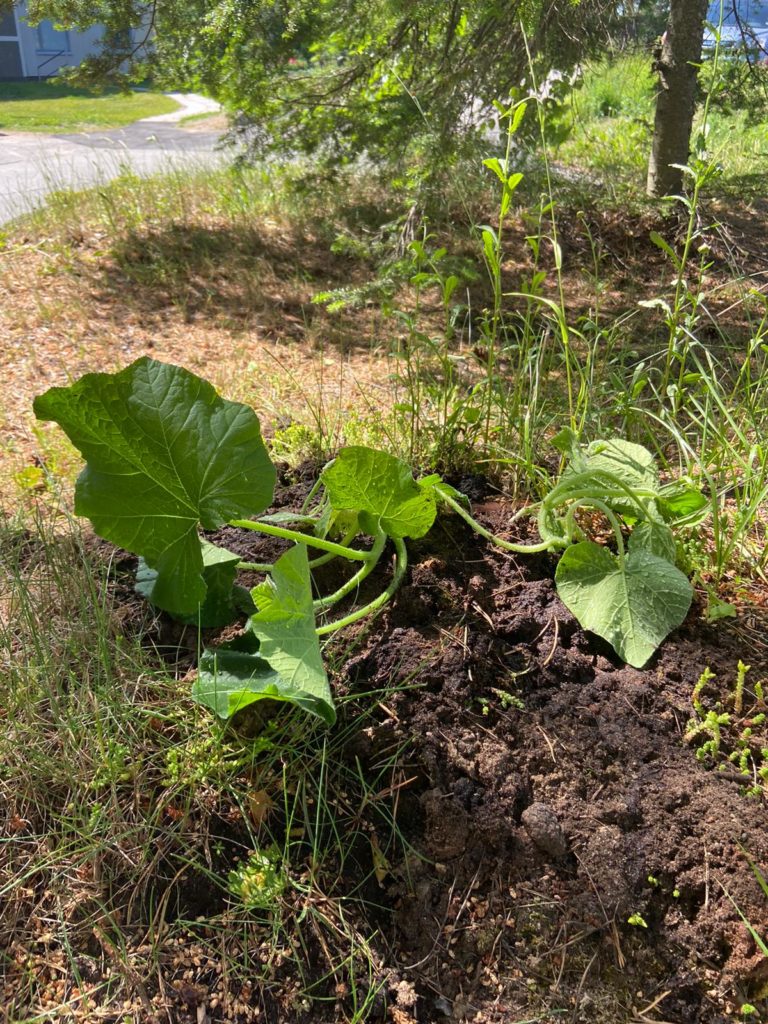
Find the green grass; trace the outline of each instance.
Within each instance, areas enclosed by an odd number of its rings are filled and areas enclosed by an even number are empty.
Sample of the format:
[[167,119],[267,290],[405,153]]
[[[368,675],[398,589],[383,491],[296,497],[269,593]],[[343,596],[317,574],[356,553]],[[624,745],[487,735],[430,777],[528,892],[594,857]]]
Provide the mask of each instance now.
[[[369,879],[375,870],[371,849],[395,863],[409,851],[394,818],[403,751],[396,745],[369,759],[365,775],[358,761],[344,756],[345,745],[369,723],[383,693],[364,693],[343,701],[334,733],[290,714],[265,722],[241,716],[237,728],[225,726],[191,703],[182,652],[169,644],[157,650],[158,634],[150,610],[130,609],[121,593],[123,568],[110,564],[55,503],[47,512],[0,521],[0,702],[5,727],[0,732],[0,793],[8,810],[0,826],[0,928],[14,932],[15,948],[0,954],[6,1008],[13,1020],[58,1020],[80,1005],[81,993],[95,1005],[136,1012],[119,1019],[150,1019],[148,989],[153,996],[159,973],[166,987],[178,984],[184,967],[173,955],[177,943],[222,966],[237,991],[256,977],[266,990],[286,984],[308,1000],[325,1000],[342,984],[365,1010],[383,981],[365,912]],[[268,856],[279,884],[265,887],[257,869]],[[40,920],[50,921],[51,939],[41,954],[36,942]],[[322,935],[323,963],[306,966],[316,935]],[[278,969],[285,956],[294,958],[282,974]],[[226,1009],[227,985],[216,995]]]
[[107,90],[101,95],[52,81],[38,82],[0,83],[0,129],[7,131],[46,132],[76,132],[119,127],[147,117],[171,112],[178,109],[178,103],[162,94],[150,92],[134,92],[126,94],[115,90]]
[[[605,188],[620,200],[630,197],[635,201],[644,188],[654,117],[655,78],[648,55],[641,52],[586,64],[581,78],[556,117],[557,128],[566,137],[555,153],[559,162],[582,169],[593,179],[598,177]],[[706,148],[711,157],[723,166],[716,190],[744,195],[764,196],[768,182],[768,94],[766,90],[768,75],[758,68],[753,79],[736,75],[739,69],[727,66],[719,72],[709,112]],[[713,70],[705,64],[701,73],[702,82],[712,85]],[[702,129],[700,114],[693,135]]]

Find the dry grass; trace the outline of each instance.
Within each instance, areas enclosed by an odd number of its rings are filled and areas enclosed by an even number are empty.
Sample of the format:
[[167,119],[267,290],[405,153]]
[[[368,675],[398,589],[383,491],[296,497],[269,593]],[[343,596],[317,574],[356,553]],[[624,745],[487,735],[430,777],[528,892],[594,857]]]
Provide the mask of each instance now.
[[[326,455],[344,439],[354,441],[388,432],[387,416],[398,397],[396,351],[406,333],[400,321],[384,315],[376,301],[332,313],[312,300],[317,293],[367,284],[376,270],[359,244],[334,253],[331,244],[337,233],[375,239],[377,222],[387,217],[380,197],[360,183],[340,182],[332,192],[287,199],[279,176],[224,171],[144,181],[129,175],[91,193],[53,195],[49,212],[26,219],[8,233],[0,264],[3,391],[0,398],[5,480],[38,465],[69,474],[77,462],[57,430],[37,423],[32,412],[33,397],[51,386],[65,384],[85,372],[116,369],[143,355],[178,363],[212,380],[225,395],[254,405],[268,434],[296,425],[287,447],[304,437],[314,450],[303,453]],[[647,212],[633,219],[609,210],[575,214],[566,208],[559,213],[566,307],[572,324],[610,325],[635,312],[624,324],[621,349],[645,351],[660,343],[664,332],[658,315],[637,316],[637,302],[663,293],[670,283],[672,270],[648,236],[653,227],[672,237],[676,227]],[[760,258],[747,259],[754,237],[747,221],[737,218],[731,228],[711,232],[715,261],[707,280],[713,317],[725,311],[732,339],[750,331],[747,286],[766,287]],[[535,267],[525,237],[533,227],[523,215],[508,227],[504,287],[516,291]],[[551,246],[543,236],[540,266],[551,271],[544,289],[556,298]],[[476,249],[458,234],[450,248],[465,265],[477,257]],[[471,308],[479,311],[488,300],[480,274],[467,292]],[[439,305],[431,309],[422,300],[422,330],[439,324]],[[469,375],[482,358],[470,336],[464,350]],[[744,281],[734,284],[732,256],[744,263]],[[403,288],[397,302],[407,310],[412,298]]]
[[[9,237],[0,273],[5,298],[0,311],[4,387],[0,402],[6,471],[17,473],[30,464],[52,463],[56,471],[71,469],[71,456],[56,432],[34,421],[32,398],[52,385],[64,385],[85,372],[114,370],[143,355],[180,364],[208,378],[228,397],[249,402],[256,408],[269,432],[297,423],[320,435],[329,451],[341,437],[341,425],[370,412],[375,420],[391,402],[387,340],[393,329],[374,307],[331,314],[311,300],[317,292],[363,280],[369,268],[328,252],[328,240],[288,216],[252,208],[244,218],[214,207],[213,184],[194,189],[170,213],[165,205],[136,211],[133,222],[109,225],[112,208],[96,195],[85,201],[71,200],[70,216],[53,230],[54,219],[18,227]],[[139,199],[151,206],[151,186],[143,185],[147,193]],[[130,179],[122,187],[134,191],[142,187]]]

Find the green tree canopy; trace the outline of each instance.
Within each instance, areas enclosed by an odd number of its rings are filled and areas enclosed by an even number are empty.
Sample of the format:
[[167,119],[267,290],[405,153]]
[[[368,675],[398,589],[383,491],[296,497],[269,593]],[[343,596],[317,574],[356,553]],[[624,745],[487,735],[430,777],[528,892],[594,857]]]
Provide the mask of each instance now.
[[616,3],[611,0],[392,0],[156,0],[148,5],[134,0],[31,0],[30,19],[50,18],[73,29],[101,23],[106,26],[104,50],[80,69],[79,79],[94,82],[115,81],[125,84],[151,77],[160,84],[202,88],[218,98],[248,126],[251,145],[263,151],[318,154],[337,162],[349,161],[364,153],[372,160],[397,160],[428,140],[427,150],[445,160],[475,131],[477,118],[468,117],[519,86],[527,68],[526,39],[534,58],[563,71],[605,38]]

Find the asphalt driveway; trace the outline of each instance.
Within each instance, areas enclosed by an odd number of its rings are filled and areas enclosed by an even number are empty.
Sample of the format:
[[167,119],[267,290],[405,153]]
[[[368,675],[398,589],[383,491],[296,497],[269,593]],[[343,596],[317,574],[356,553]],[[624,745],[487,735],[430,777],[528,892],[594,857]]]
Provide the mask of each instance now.
[[190,126],[182,127],[177,122],[192,113],[215,113],[218,106],[207,98],[184,94],[171,94],[180,104],[180,109],[172,113],[142,120],[123,128],[85,133],[48,135],[27,133],[0,133],[0,225],[44,202],[46,194],[58,189],[83,188],[104,182],[127,170],[146,175],[185,166],[208,166],[226,161],[228,156],[217,147],[222,133]]

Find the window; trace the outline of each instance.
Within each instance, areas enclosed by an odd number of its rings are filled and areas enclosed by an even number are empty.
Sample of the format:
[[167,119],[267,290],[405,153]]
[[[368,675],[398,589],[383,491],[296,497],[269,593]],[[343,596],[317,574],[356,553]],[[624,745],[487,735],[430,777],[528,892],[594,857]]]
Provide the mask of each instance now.
[[12,10],[8,10],[3,3],[0,2],[0,37],[16,37],[17,33],[14,15]]
[[49,20],[45,20],[40,22],[37,28],[38,44],[39,51],[46,52],[69,52],[69,38],[67,32],[55,29],[53,23]]
[[132,45],[132,33],[130,29],[124,29],[112,33],[109,38],[109,43],[116,51],[120,52],[129,51]]

